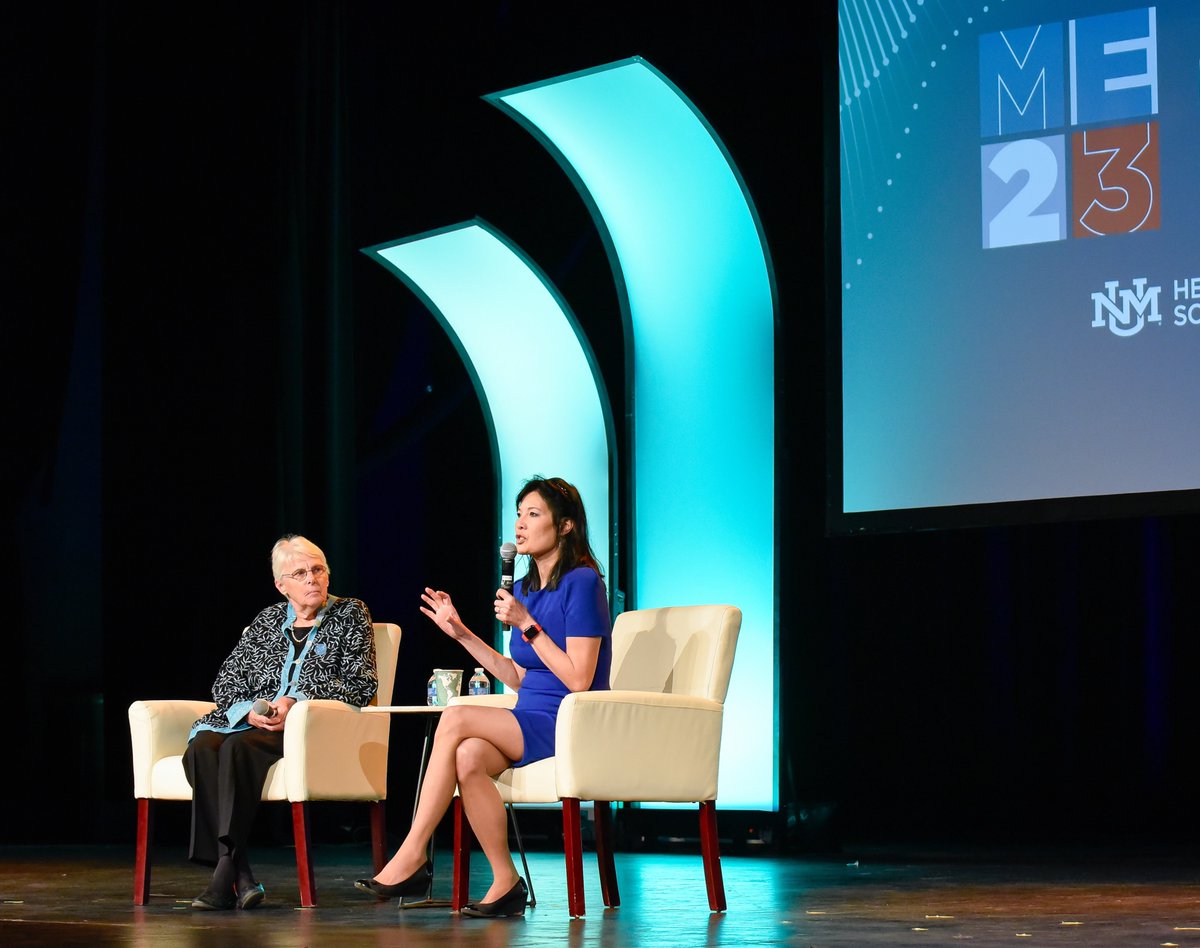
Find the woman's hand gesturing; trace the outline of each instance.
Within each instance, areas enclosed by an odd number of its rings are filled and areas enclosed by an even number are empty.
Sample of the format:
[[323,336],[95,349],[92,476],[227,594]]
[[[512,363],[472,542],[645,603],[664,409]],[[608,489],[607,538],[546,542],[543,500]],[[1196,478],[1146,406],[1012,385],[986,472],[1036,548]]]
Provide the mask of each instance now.
[[448,593],[426,587],[421,597],[424,603],[419,609],[448,635],[456,639],[461,637],[459,630],[465,629]]

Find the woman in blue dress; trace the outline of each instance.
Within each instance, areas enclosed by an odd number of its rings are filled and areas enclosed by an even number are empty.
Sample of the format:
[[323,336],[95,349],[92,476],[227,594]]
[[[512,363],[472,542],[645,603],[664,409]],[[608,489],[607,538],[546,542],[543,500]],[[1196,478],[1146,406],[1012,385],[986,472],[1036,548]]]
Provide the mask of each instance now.
[[508,848],[506,814],[492,778],[510,767],[526,765],[553,755],[556,719],[561,700],[571,692],[608,689],[611,658],[611,629],[607,598],[601,570],[589,545],[585,510],[578,491],[561,478],[528,480],[517,496],[515,539],[518,553],[529,557],[528,572],[511,593],[498,589],[494,603],[495,618],[512,628],[509,659],[466,628],[446,591],[425,588],[421,611],[449,636],[462,644],[478,664],[518,694],[516,708],[454,706],[442,713],[413,823],[398,851],[375,878],[357,880],[356,886],[383,899],[426,892],[433,869],[426,859],[427,844],[450,803],[457,785],[471,827],[491,868],[494,880],[482,899],[465,905],[461,914],[478,917],[523,915],[527,899],[526,885],[517,872]]

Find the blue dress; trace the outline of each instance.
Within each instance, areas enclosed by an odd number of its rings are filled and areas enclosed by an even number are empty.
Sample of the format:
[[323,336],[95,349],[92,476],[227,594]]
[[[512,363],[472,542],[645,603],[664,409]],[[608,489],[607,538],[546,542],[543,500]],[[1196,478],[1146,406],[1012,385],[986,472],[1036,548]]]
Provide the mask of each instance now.
[[[594,678],[588,690],[608,690],[611,661],[611,628],[604,580],[592,569],[583,565],[562,575],[557,589],[524,593],[524,580],[515,584],[514,595],[560,649],[567,651],[567,637],[600,637],[601,641]],[[569,690],[544,664],[530,644],[524,641],[518,628],[514,627],[510,639],[510,654],[514,661],[526,670],[513,712],[521,729],[524,741],[524,756],[513,766],[522,766],[554,755],[555,729],[559,706]]]

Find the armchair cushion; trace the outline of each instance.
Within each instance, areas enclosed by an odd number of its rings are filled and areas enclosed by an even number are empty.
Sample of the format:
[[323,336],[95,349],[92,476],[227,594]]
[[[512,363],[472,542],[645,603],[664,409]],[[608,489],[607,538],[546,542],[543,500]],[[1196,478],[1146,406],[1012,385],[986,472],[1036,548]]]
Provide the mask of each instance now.
[[503,707],[511,709],[516,706],[517,694],[510,692],[493,694],[469,696],[455,696],[450,699],[448,706],[469,705]]

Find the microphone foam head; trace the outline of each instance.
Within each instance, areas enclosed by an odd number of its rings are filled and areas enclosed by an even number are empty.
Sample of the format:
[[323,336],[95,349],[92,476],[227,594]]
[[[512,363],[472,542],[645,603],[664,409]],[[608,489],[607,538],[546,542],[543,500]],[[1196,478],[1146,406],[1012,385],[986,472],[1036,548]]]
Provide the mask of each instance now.
[[270,704],[264,699],[260,698],[253,703],[252,710],[257,714],[265,716],[270,709]]
[[515,560],[517,553],[517,548],[515,543],[511,542],[506,542],[499,548],[499,554],[502,560]]

